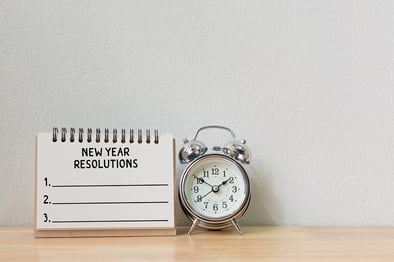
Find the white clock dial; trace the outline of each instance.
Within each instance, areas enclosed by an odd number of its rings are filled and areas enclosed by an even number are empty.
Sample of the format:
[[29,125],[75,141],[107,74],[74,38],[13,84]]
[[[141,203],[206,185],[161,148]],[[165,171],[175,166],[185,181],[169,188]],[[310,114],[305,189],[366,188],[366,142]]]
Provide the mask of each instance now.
[[240,212],[248,201],[249,191],[249,180],[243,168],[232,160],[230,158],[216,155],[208,155],[199,159],[185,171],[184,181],[182,181],[184,198],[186,206],[201,219],[205,219],[215,221],[231,218]]

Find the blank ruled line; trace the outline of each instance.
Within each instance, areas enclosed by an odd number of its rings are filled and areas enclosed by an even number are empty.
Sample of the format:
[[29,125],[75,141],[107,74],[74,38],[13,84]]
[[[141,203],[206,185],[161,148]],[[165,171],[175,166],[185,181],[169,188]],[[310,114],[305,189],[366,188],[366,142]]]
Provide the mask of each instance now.
[[168,201],[119,201],[109,202],[105,201],[107,202],[52,202],[53,205],[101,205],[120,204],[167,204],[170,202]]
[[54,220],[50,222],[55,223],[131,223],[150,222],[168,222],[168,219],[154,219],[150,220],[146,219],[139,219],[137,220]]
[[51,185],[51,187],[59,188],[63,188],[82,187],[166,187],[169,185],[167,184],[89,184],[83,185],[79,184],[76,184],[72,185]]

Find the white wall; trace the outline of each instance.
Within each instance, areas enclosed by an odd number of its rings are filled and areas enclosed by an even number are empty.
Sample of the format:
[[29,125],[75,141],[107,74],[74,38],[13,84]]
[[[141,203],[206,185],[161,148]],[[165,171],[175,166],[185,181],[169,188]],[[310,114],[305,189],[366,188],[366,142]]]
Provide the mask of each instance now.
[[[196,129],[206,124],[221,124],[231,128],[240,136],[246,138],[253,152],[252,166],[255,171],[253,189],[254,202],[243,224],[308,225],[394,225],[394,13],[394,1],[89,1],[24,1],[2,0],[0,4],[0,84],[1,92],[0,115],[0,225],[33,225],[34,167],[34,137],[38,131],[51,131],[53,126],[78,127],[158,127],[162,132],[171,132],[176,136],[179,148],[183,138],[193,136]],[[187,221],[178,210],[178,224]]]

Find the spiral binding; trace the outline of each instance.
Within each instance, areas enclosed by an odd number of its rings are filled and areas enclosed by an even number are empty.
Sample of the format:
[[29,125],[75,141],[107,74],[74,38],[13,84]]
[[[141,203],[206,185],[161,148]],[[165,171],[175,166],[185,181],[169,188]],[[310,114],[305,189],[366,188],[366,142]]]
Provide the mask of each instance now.
[[[74,143],[76,140],[80,143],[84,142],[84,138],[90,144],[93,140],[97,143],[101,142],[102,139],[104,143],[112,142],[113,143],[134,143],[136,140],[139,144],[143,143],[143,129],[137,129],[137,139],[134,138],[134,129],[129,130],[128,134],[126,134],[126,129],[122,128],[119,135],[117,129],[112,129],[112,133],[110,135],[110,129],[106,128],[104,129],[104,133],[103,137],[100,128],[96,128],[95,136],[93,136],[92,128],[87,128],[87,133],[85,138],[84,135],[84,129],[79,127],[77,135],[75,128],[70,128],[69,133],[68,141]],[[59,129],[54,126],[52,134],[52,141],[56,142],[60,139],[61,142],[67,142],[67,128],[61,128],[60,137],[59,136]],[[145,143],[150,144],[152,140],[151,135],[151,130],[146,128],[145,133]],[[158,145],[159,142],[159,134],[158,129],[154,129],[153,133],[153,142]]]

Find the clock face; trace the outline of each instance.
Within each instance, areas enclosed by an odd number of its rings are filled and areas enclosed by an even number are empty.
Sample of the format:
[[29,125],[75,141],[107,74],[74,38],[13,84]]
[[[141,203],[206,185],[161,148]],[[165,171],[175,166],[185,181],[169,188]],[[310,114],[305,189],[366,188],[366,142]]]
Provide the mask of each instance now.
[[233,217],[243,210],[245,206],[249,203],[250,191],[250,186],[248,177],[245,171],[240,165],[230,158],[226,156],[213,154],[202,157],[191,164],[185,171],[181,183],[181,199],[186,208],[201,219],[206,219],[214,221],[219,221]]

